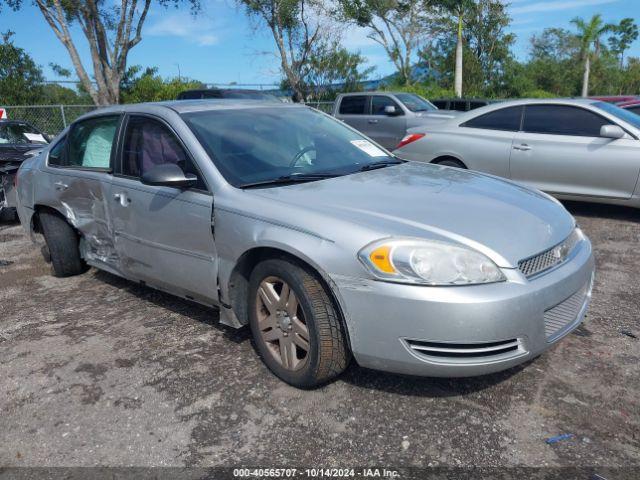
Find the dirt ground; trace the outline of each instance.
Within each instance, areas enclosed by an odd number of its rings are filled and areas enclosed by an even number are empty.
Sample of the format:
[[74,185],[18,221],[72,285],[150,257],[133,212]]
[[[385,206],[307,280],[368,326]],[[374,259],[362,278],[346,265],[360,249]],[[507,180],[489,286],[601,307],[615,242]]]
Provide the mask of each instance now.
[[[219,325],[217,312],[92,269],[81,277],[54,279],[41,256],[17,224],[0,224],[0,466],[287,466],[393,465],[398,466],[640,466],[640,338],[640,272],[640,211],[615,207],[567,204],[596,247],[597,275],[592,305],[585,323],[546,354],[529,364],[500,374],[470,379],[409,378],[366,370],[354,365],[335,382],[315,391],[294,390],[271,375],[254,354],[247,330],[232,330]],[[569,433],[573,437],[548,445],[546,438]]]

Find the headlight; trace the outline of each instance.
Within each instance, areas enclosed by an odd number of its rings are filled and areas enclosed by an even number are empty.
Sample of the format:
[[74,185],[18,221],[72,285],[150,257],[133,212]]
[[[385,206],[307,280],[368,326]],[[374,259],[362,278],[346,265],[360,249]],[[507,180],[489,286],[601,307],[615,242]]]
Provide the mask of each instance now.
[[476,251],[465,247],[442,242],[416,239],[388,239],[375,242],[362,249],[358,255],[363,264],[379,279],[396,282],[430,285],[463,285],[489,283],[503,281],[505,277],[495,263],[484,255]]

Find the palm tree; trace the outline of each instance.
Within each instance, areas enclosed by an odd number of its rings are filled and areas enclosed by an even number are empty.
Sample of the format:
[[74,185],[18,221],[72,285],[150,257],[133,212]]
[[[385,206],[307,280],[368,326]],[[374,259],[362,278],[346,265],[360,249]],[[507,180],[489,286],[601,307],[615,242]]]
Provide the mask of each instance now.
[[457,97],[462,97],[463,75],[463,18],[466,10],[472,6],[474,0],[435,0],[435,4],[444,7],[446,11],[453,15],[457,18],[457,38],[455,54],[454,88]]
[[[611,25],[603,23],[602,18],[600,14],[595,14],[587,23],[584,19],[577,17],[570,21],[577,27],[578,31],[577,37],[579,40],[581,48],[581,55],[584,62],[584,69],[582,90],[581,97],[588,97],[589,81],[592,54],[598,55],[600,51],[600,37],[605,33],[611,30]],[[594,49],[592,52],[592,45]]]

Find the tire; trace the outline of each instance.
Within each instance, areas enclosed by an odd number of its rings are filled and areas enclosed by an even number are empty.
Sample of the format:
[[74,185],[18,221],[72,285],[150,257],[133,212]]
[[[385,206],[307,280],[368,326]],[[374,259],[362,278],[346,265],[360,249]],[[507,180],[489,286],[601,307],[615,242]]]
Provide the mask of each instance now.
[[[332,380],[344,371],[348,365],[351,357],[341,319],[332,299],[314,272],[296,262],[285,259],[268,259],[258,264],[251,274],[249,288],[249,321],[256,349],[265,364],[274,374],[287,383],[298,388],[313,388]],[[280,296],[280,303],[273,301],[270,309],[264,299],[274,293]],[[308,350],[304,350],[305,336],[303,327],[306,327],[307,344]],[[284,303],[285,298],[298,300]],[[283,294],[285,284],[289,289]],[[274,310],[281,312],[279,316]]]
[[458,168],[465,169],[466,169],[466,167],[463,163],[458,160],[454,158],[443,158],[443,159],[432,162],[439,165],[440,165]]
[[11,223],[16,221],[17,219],[17,212],[14,208],[6,207],[0,207],[0,222],[4,222]]
[[57,277],[66,277],[81,274],[89,268],[80,256],[78,235],[74,229],[62,218],[55,214],[47,212],[40,212],[39,219],[41,224],[51,260],[53,275]]

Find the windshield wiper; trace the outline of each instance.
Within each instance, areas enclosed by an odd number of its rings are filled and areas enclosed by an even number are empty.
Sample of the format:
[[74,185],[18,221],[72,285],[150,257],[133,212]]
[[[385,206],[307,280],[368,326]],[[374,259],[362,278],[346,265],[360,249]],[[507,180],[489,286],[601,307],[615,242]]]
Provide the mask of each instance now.
[[368,171],[394,165],[405,163],[405,161],[397,159],[392,159],[390,160],[384,160],[375,162],[368,164],[362,166],[359,171]]
[[312,173],[310,174],[296,174],[286,175],[272,179],[248,183],[240,185],[240,188],[249,188],[273,185],[277,185],[299,183],[301,183],[342,176],[338,174],[328,173]]

